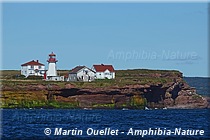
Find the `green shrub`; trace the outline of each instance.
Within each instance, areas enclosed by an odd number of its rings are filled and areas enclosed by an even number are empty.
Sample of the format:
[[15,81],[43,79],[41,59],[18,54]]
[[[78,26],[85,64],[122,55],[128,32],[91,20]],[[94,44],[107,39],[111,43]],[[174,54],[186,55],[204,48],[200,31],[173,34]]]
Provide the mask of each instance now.
[[43,78],[43,76],[36,76],[32,75],[34,76],[28,76],[27,79],[34,80],[42,80]]

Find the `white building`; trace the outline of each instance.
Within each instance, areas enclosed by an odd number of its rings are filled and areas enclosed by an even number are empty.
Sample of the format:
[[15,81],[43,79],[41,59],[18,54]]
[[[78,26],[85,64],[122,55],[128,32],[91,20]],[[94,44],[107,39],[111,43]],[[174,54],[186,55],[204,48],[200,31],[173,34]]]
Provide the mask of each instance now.
[[56,59],[56,55],[52,52],[53,53],[49,54],[49,57],[47,61],[48,63],[48,69],[44,77],[44,79],[48,80],[57,81],[64,81],[64,76],[58,76],[57,73],[57,68],[56,63],[58,60]]
[[25,77],[32,76],[44,76],[45,70],[45,65],[41,63],[40,64],[38,60],[34,61],[36,60],[32,60],[32,61],[25,63],[21,65],[21,75],[24,75]]
[[97,79],[107,79],[105,78],[110,79],[114,79],[115,77],[115,71],[112,65],[106,65],[102,64],[100,65],[93,65],[93,66],[92,70],[96,72],[95,77]]
[[68,82],[69,81],[81,81],[88,82],[93,81],[95,77],[95,73],[94,71],[90,69],[85,66],[78,66],[76,67],[69,72]]

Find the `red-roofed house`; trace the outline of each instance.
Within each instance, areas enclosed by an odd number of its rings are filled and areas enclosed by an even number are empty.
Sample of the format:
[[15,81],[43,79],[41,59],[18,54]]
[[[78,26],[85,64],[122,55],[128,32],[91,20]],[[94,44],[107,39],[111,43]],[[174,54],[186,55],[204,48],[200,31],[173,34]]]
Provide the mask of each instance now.
[[45,65],[41,63],[40,64],[38,60],[34,61],[36,60],[32,60],[32,61],[25,63],[21,65],[21,75],[25,75],[23,76],[27,77],[31,75],[38,76],[44,76],[45,70]]
[[106,79],[104,78],[110,79],[114,79],[115,77],[115,71],[112,65],[106,65],[102,64],[100,65],[93,65],[93,68],[92,69],[96,72],[95,77],[97,79]]

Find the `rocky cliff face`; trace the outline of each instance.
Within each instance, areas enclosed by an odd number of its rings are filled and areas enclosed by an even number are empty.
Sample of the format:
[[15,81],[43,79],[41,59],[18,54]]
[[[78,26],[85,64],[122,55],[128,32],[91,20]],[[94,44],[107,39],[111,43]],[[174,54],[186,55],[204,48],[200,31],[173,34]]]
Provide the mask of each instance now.
[[[204,98],[196,93],[196,89],[191,87],[185,82],[183,80],[181,75],[176,76],[178,77],[173,77],[173,82],[158,83],[154,84],[150,83],[142,84],[132,84],[121,87],[114,85],[110,87],[96,87],[98,88],[90,87],[83,88],[77,87],[71,83],[65,83],[65,87],[61,87],[57,84],[32,84],[28,84],[24,85],[20,83],[14,86],[10,86],[2,84],[1,106],[6,108],[9,107],[46,107],[83,108],[125,108],[144,109],[145,107],[152,108],[182,108],[186,109],[203,108],[207,108],[209,104],[206,98]],[[149,76],[153,76],[157,78],[163,76],[163,75],[154,74]],[[165,78],[166,77],[171,75],[164,75]]]
[[144,108],[145,106],[149,108],[165,108],[163,107],[172,108],[183,108],[187,109],[200,108],[208,108],[208,103],[206,99],[196,93],[196,90],[185,83],[179,82],[175,82],[173,83],[169,83],[166,85],[133,85],[120,88],[112,87],[114,88],[107,88],[87,89],[83,89],[73,88],[71,84],[65,85],[69,88],[62,89],[56,92],[52,90],[49,94],[53,94],[51,100],[55,100],[61,102],[69,102],[73,101],[77,102],[79,107],[94,108],[92,107],[101,108],[107,107],[114,108]]

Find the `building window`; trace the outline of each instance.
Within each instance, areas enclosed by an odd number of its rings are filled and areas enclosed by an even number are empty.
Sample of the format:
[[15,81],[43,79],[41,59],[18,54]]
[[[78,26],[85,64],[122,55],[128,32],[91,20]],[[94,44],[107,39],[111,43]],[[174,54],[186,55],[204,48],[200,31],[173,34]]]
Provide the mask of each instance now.
[[31,69],[34,69],[34,67],[35,66],[31,65]]
[[41,69],[41,66],[37,67],[40,69]]
[[87,75],[88,74],[88,70],[83,70],[83,73]]

